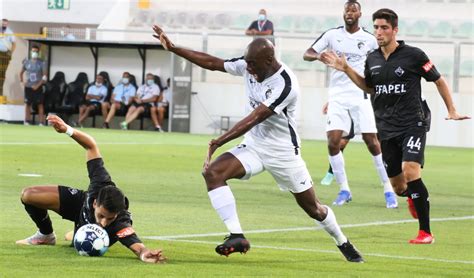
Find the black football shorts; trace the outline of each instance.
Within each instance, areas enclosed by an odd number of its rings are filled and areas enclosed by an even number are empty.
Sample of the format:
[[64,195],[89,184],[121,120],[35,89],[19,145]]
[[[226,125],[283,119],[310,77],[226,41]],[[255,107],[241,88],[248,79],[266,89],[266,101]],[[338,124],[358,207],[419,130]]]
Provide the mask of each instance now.
[[423,168],[424,162],[424,152],[426,140],[426,130],[412,130],[406,132],[403,134],[396,137],[381,141],[382,154],[386,169],[389,177],[394,177],[402,173],[402,162],[407,161],[419,163]]
[[81,209],[84,203],[85,198],[87,194],[82,190],[77,189],[65,186],[60,185],[58,186],[59,190],[60,205],[59,214],[65,219],[76,222],[79,218]]

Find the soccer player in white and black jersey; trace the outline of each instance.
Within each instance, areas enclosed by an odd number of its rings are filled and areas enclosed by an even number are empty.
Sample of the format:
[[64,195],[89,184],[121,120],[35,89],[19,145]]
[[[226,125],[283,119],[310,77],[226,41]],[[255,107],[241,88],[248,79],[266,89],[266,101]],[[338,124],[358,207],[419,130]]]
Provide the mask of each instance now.
[[141,261],[149,263],[159,263],[165,260],[161,250],[148,250],[138,237],[132,226],[131,214],[128,210],[128,200],[124,195],[121,190],[117,188],[106,169],[98,147],[94,139],[89,135],[81,131],[72,128],[56,115],[50,115],[47,119],[49,124],[59,133],[65,133],[74,140],[86,150],[87,166],[90,182],[88,191],[61,185],[35,186],[25,188],[22,192],[21,201],[30,217],[39,229],[35,234],[25,239],[19,240],[15,243],[23,245],[52,245],[56,244],[56,238],[49,215],[48,210],[54,211],[64,218],[74,222],[75,230],[86,224],[97,224],[104,228],[109,236],[111,246],[118,241],[134,253]]
[[419,231],[417,237],[408,242],[412,244],[430,244],[434,242],[434,238],[431,232],[429,213],[430,207],[428,191],[421,178],[421,171],[424,161],[424,151],[427,133],[430,126],[430,111],[422,94],[420,81],[422,77],[426,80],[435,83],[438,91],[446,105],[448,112],[447,120],[463,120],[471,117],[459,115],[453,103],[447,82],[439,73],[436,68],[427,56],[421,49],[407,45],[402,41],[397,41],[396,36],[398,29],[398,15],[390,9],[380,9],[373,14],[374,32],[376,36],[379,48],[368,56],[365,65],[365,78],[349,65],[344,56],[340,57],[334,52],[327,53],[325,60],[328,65],[346,73],[355,84],[363,90],[373,94],[373,106],[378,130],[380,135],[383,157],[386,164],[387,172],[396,193],[400,196],[408,197],[410,211],[415,218],[419,219]]
[[[248,101],[246,107],[248,115],[227,132],[217,138],[210,141],[208,155],[204,166],[203,175],[207,184],[208,194],[212,205],[223,221],[230,233],[224,242],[216,247],[216,253],[227,256],[234,252],[247,252],[251,245],[244,236],[237,213],[235,200],[227,181],[234,178],[247,179],[266,170],[272,175],[280,187],[291,192],[302,209],[331,235],[348,261],[355,262],[363,262],[362,257],[342,232],[331,209],[321,204],[317,198],[313,189],[311,177],[301,156],[300,142],[296,129],[295,117],[299,93],[299,86],[296,77],[289,68],[275,59],[273,45],[269,40],[262,38],[255,39],[248,46],[244,57],[226,61],[208,54],[175,46],[169,39],[160,27],[154,25],[155,37],[159,39],[164,48],[208,70],[216,70],[243,77]],[[222,154],[211,163],[211,157],[215,150],[226,143],[245,134],[245,138],[241,144]]]
[[[343,154],[340,149],[341,139],[350,133],[352,122],[355,134],[361,134],[364,141],[373,157],[373,161],[381,182],[384,188],[384,195],[387,208],[398,208],[397,199],[389,180],[383,163],[380,144],[377,138],[377,131],[373,111],[369,97],[350,80],[343,72],[332,70],[329,91],[329,97],[326,128],[328,141],[329,160],[336,180],[340,187],[340,192],[332,204],[340,206],[352,200],[352,196],[345,170],[345,164]],[[346,25],[325,31],[304,54],[303,58],[307,61],[323,60],[325,50],[331,50],[348,57],[348,62],[358,73],[363,74],[365,60],[368,54],[378,47],[374,36],[358,25],[361,14],[361,5],[356,1],[347,1],[344,6],[343,18]]]

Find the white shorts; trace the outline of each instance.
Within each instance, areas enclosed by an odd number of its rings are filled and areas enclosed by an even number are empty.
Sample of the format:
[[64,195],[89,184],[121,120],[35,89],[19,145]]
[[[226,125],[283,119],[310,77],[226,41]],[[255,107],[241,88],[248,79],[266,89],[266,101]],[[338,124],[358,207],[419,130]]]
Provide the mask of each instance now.
[[295,154],[294,150],[282,152],[266,152],[249,144],[243,143],[229,150],[228,152],[234,155],[241,163],[245,169],[246,173],[241,179],[245,180],[266,170],[271,174],[277,183],[281,190],[288,191],[295,193],[301,193],[312,187],[313,183],[310,175],[300,154]]
[[339,130],[343,130],[343,136],[347,136],[351,129],[351,123],[354,123],[354,134],[371,133],[377,133],[374,114],[371,103],[369,99],[363,99],[365,100],[360,100],[349,103],[345,103],[337,101],[330,101],[328,107],[326,131]]

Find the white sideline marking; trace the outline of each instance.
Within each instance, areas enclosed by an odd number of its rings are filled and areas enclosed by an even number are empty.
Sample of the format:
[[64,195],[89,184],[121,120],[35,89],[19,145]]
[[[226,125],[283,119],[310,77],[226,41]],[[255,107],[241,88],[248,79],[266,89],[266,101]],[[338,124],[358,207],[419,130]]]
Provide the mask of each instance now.
[[[366,257],[378,257],[394,259],[411,260],[416,260],[437,262],[448,263],[470,264],[474,264],[474,261],[451,260],[431,258],[424,257],[408,256],[389,255],[385,254],[371,253],[364,253],[363,256]],[[324,253],[339,254],[340,252],[333,250],[310,249],[300,248],[278,247],[272,246],[256,245],[252,245],[252,247],[257,248],[278,250],[293,251],[298,251],[320,253]],[[220,244],[221,242],[204,241],[194,240],[172,239],[165,239],[171,241],[192,243],[207,244],[211,245]]]
[[44,176],[40,174],[26,173],[24,174],[18,174],[18,176],[29,177],[40,177]]
[[[218,233],[194,234],[175,235],[165,236],[145,236],[142,238],[157,240],[169,240],[189,238],[203,237],[216,236],[224,236],[229,233]],[[408,220],[385,221],[367,222],[369,223],[352,224],[343,224],[339,226],[342,228],[353,228],[357,227],[378,226],[387,225],[402,224],[406,223],[419,222],[415,219],[410,219]],[[311,226],[313,227],[280,228],[282,229],[271,229],[253,230],[245,231],[245,234],[253,234],[266,233],[283,232],[300,231],[317,230],[321,230],[321,227]],[[470,220],[474,219],[474,216],[464,216],[462,217],[436,218],[429,219],[432,222],[459,221],[466,220]]]

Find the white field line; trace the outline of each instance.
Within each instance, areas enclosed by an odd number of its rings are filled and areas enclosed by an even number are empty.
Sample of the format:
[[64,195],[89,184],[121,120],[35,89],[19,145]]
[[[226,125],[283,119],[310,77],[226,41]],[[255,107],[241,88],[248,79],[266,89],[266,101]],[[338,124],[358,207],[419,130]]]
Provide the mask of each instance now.
[[[377,257],[394,259],[409,260],[415,260],[426,261],[447,263],[456,264],[470,264],[470,265],[474,264],[474,261],[451,260],[443,259],[432,258],[412,256],[404,256],[392,255],[373,253],[364,253],[363,256],[366,257]],[[312,249],[300,248],[279,247],[273,246],[256,245],[252,245],[252,248],[257,248],[278,250],[291,251],[311,252],[316,253],[324,253],[339,254],[339,251],[331,250]],[[171,241],[191,243],[203,244],[214,245],[219,244],[222,242],[203,241],[197,240],[175,239],[166,239],[167,241]]]
[[[157,240],[170,240],[190,238],[206,237],[215,236],[224,236],[229,233],[218,233],[194,234],[175,235],[163,236],[142,236],[143,238]],[[339,226],[342,228],[350,228],[361,227],[374,226],[391,225],[408,223],[419,222],[415,219],[410,219],[408,220],[385,221],[367,222],[369,223],[352,224],[343,224]],[[311,226],[313,227],[298,227],[292,228],[270,229],[253,230],[245,231],[245,234],[256,234],[265,233],[286,232],[301,231],[316,230],[321,230],[321,227]],[[474,216],[464,216],[462,217],[434,218],[430,219],[431,222],[438,222],[455,221],[470,220],[474,219]]]

